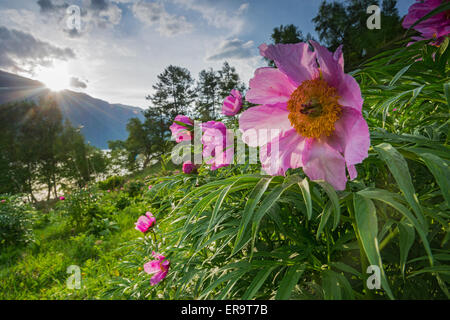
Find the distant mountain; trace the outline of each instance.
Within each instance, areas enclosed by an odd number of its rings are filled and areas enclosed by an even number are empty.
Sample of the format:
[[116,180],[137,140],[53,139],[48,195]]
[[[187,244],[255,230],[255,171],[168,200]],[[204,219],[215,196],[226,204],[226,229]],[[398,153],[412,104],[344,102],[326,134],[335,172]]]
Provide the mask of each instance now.
[[128,136],[126,129],[126,124],[130,118],[136,117],[142,120],[144,119],[141,108],[119,104],[111,104],[103,100],[97,99],[83,93],[67,90],[63,90],[59,92],[51,92],[45,85],[38,81],[33,80],[0,70],[0,105],[9,102],[25,100],[32,100],[37,101],[42,97],[52,93],[60,107],[64,118],[69,120],[74,127],[82,126],[81,132],[90,143],[95,146],[104,149],[108,147],[107,140],[125,140]]

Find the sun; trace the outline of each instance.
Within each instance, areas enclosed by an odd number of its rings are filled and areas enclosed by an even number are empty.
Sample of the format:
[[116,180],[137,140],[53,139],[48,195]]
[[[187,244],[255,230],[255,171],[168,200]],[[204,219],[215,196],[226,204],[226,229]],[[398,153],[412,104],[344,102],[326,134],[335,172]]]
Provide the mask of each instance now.
[[54,63],[52,67],[47,68],[43,68],[37,75],[37,80],[43,82],[45,86],[49,89],[53,91],[59,91],[69,88],[70,82],[67,63],[59,62],[61,63]]

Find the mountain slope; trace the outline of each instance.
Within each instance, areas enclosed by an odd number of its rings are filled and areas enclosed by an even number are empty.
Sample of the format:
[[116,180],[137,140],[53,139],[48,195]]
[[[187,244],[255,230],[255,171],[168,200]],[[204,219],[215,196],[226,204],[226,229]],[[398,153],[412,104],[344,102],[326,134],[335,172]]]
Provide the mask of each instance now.
[[130,118],[136,117],[142,120],[144,119],[141,108],[118,104],[111,104],[103,100],[97,99],[83,93],[66,90],[58,92],[52,92],[41,83],[37,81],[6,72],[0,70],[0,105],[9,102],[25,100],[32,100],[37,101],[42,97],[51,94],[54,96],[62,112],[64,118],[69,120],[75,127],[82,126],[81,131],[87,140],[93,145],[104,149],[108,147],[107,140],[125,140],[128,135],[126,128],[126,124]]

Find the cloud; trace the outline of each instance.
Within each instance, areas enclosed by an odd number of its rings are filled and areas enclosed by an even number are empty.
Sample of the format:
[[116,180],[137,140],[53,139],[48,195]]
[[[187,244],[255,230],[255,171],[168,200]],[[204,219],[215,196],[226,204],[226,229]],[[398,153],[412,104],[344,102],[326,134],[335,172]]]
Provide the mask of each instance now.
[[105,0],[84,0],[82,5],[78,6],[80,14],[79,20],[81,25],[79,29],[73,28],[70,29],[67,25],[67,20],[71,13],[66,11],[71,4],[63,0],[38,0],[37,3],[40,7],[40,11],[45,18],[47,23],[54,23],[59,25],[60,29],[70,37],[73,38],[79,37],[84,34],[91,31],[96,28],[112,28],[120,23],[122,18],[122,10],[117,5]]
[[39,5],[41,13],[51,13],[56,11],[60,11],[61,9],[65,10],[69,5],[67,3],[59,4],[55,4],[51,1],[53,0],[38,0],[37,3]]
[[81,81],[79,78],[75,77],[71,77],[70,80],[70,86],[75,88],[79,88],[86,89],[87,87],[87,86],[86,82]]
[[75,53],[69,48],[60,48],[48,43],[35,38],[30,34],[21,31],[0,26],[0,67],[16,72],[25,72],[32,73],[35,67],[40,66],[50,66],[55,59],[66,60],[75,58]]
[[150,2],[139,1],[133,5],[132,10],[136,18],[145,24],[149,26],[158,25],[158,30],[162,35],[171,36],[187,33],[191,32],[193,29],[193,25],[187,21],[184,16],[179,16],[173,15],[168,13],[162,3]]
[[247,11],[249,7],[249,3],[244,3],[239,7],[238,12],[239,15],[243,14]]
[[226,8],[217,7],[217,2],[215,2],[204,0],[170,0],[176,4],[180,5],[187,9],[195,11],[201,14],[208,24],[219,29],[226,29],[230,31],[232,35],[237,35],[242,31],[245,25],[245,18],[242,16],[249,7],[249,3],[243,3],[237,10],[233,11],[226,10]]
[[207,61],[215,61],[227,59],[246,59],[251,58],[255,56],[253,48],[254,44],[253,41],[249,41],[245,42],[242,40],[236,38],[224,40],[220,43],[216,51],[211,55],[206,58]]

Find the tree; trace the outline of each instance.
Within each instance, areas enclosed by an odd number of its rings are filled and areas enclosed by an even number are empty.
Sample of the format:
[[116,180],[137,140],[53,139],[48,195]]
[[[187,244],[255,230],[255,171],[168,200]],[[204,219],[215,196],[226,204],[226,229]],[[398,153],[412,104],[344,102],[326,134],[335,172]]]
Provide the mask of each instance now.
[[303,36],[301,31],[298,28],[298,27],[292,24],[290,24],[285,26],[281,25],[279,26],[281,27],[275,27],[273,30],[271,37],[273,41],[274,44],[278,44],[281,43],[285,44],[302,42],[305,40]]
[[191,76],[190,72],[186,68],[170,65],[162,73],[157,76],[158,82],[152,86],[156,93],[147,97],[153,104],[150,108],[159,108],[163,109],[165,114],[172,119],[179,114],[189,114],[191,110],[191,106],[195,98],[194,81]]
[[368,29],[366,24],[369,16],[366,12],[367,8],[371,5],[380,5],[379,1],[369,0],[347,0],[344,2],[333,2],[329,3],[324,0],[320,5],[318,14],[312,20],[319,35],[320,40],[324,42],[330,50],[334,51],[338,46],[342,44],[345,58],[345,65],[346,71],[352,70],[365,59],[376,54],[389,43],[402,36],[403,32],[400,22],[395,0],[383,0],[381,14],[381,29]]
[[241,81],[239,76],[234,67],[230,66],[228,62],[224,62],[223,66],[218,72],[219,81],[218,84],[218,90],[220,101],[221,105],[223,101],[229,94],[232,89],[236,89],[242,92],[246,90],[245,84]]
[[199,78],[197,84],[197,97],[195,113],[196,118],[202,121],[208,121],[216,118],[216,108],[218,104],[218,100],[220,99],[218,90],[219,88],[219,83],[220,79],[218,73],[211,68],[208,70],[202,70],[199,74]]

